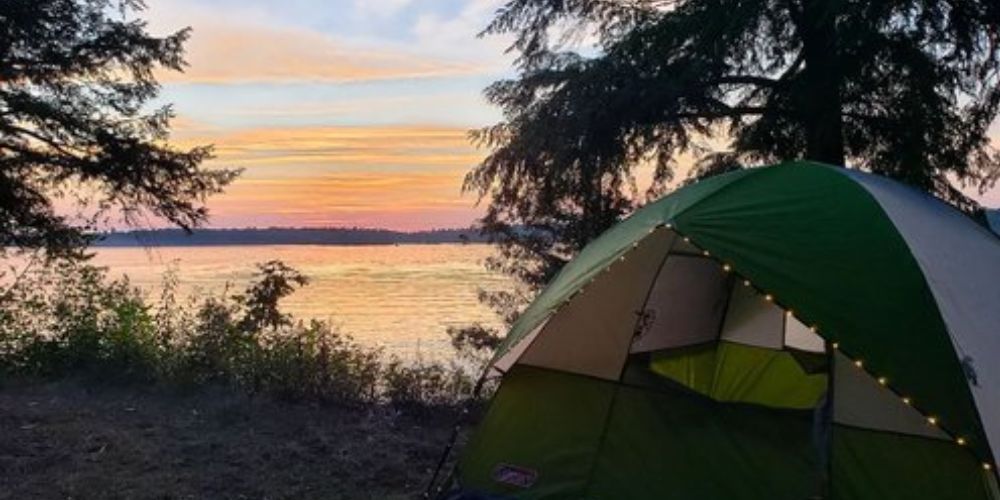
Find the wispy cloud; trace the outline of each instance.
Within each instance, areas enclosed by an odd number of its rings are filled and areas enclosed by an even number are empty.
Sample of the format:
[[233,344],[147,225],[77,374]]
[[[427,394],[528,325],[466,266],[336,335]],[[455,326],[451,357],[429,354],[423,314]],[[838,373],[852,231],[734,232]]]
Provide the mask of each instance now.
[[254,168],[254,172],[270,167],[323,167],[314,169],[317,173],[329,168],[363,170],[368,171],[380,167],[385,170],[427,169],[465,171],[483,157],[470,143],[465,129],[456,127],[410,125],[406,126],[310,127],[262,128],[239,130],[223,130],[182,119],[175,127],[175,142],[183,146],[211,143],[216,147],[217,161]]
[[[423,50],[420,43],[409,45],[379,37],[346,36],[341,32],[327,32],[308,25],[305,21],[295,24],[276,20],[272,12],[252,4],[243,6],[186,0],[158,0],[150,3],[149,17],[155,31],[168,33],[186,25],[194,30],[187,47],[189,66],[184,73],[164,72],[159,77],[166,83],[203,83],[213,84],[236,83],[351,82],[377,80],[440,77],[481,73],[485,66],[474,58],[458,56],[450,51]],[[407,6],[412,0],[389,0],[389,2],[361,2],[353,8],[360,14],[391,14]],[[318,2],[313,9],[318,12],[333,11],[336,7]]]
[[390,17],[399,13],[400,11],[413,4],[413,0],[381,0],[377,1],[367,0],[354,0],[354,8],[363,15],[382,17]]
[[166,83],[236,83],[342,82],[451,76],[480,73],[484,69],[472,63],[439,59],[386,49],[357,47],[322,34],[302,29],[219,25],[206,21],[199,22],[188,47],[188,67],[183,73],[165,72],[159,76]]
[[[149,0],[153,30],[164,33],[189,25],[195,29],[188,51],[190,66],[185,74],[164,74],[166,100],[174,102],[183,115],[175,124],[174,139],[183,145],[216,143],[218,156],[213,165],[246,167],[246,173],[223,195],[210,199],[215,226],[276,225],[361,225],[411,229],[466,225],[481,213],[472,196],[460,196],[462,177],[485,154],[468,144],[465,129],[485,125],[500,118],[479,96],[483,86],[508,70],[511,56],[502,53],[511,40],[500,37],[475,38],[505,0],[281,0]],[[969,192],[991,206],[1000,206],[1000,188],[983,195]],[[639,186],[647,185],[652,169],[639,168]],[[683,179],[691,162],[686,157],[679,165],[677,179]],[[993,137],[1000,137],[1000,127],[994,126]]]
[[218,129],[190,120],[181,120],[176,130],[176,144],[183,145],[214,143],[219,157],[212,164],[245,167],[246,173],[223,193],[211,200],[212,220],[214,226],[238,226],[280,224],[309,226],[342,225],[376,226],[406,229],[468,225],[480,214],[473,196],[462,196],[461,188],[463,176],[481,157],[481,153],[470,145],[464,128],[435,126],[262,128],[235,131]]
[[399,229],[423,229],[437,227],[455,227],[469,225],[479,214],[472,198],[459,196],[460,177],[448,172],[422,173],[407,173],[347,172],[300,178],[278,179],[247,179],[237,182],[223,195],[212,202],[212,226],[242,226],[280,224],[299,226],[325,226],[338,225],[380,227]]
[[487,60],[490,67],[496,69],[508,68],[512,56],[503,54],[511,41],[509,37],[492,36],[483,38],[477,35],[486,27],[496,11],[504,4],[505,0],[468,0],[458,12],[452,15],[431,12],[423,13],[417,17],[411,30],[420,45],[434,51],[442,51],[446,53],[465,54],[475,53]]

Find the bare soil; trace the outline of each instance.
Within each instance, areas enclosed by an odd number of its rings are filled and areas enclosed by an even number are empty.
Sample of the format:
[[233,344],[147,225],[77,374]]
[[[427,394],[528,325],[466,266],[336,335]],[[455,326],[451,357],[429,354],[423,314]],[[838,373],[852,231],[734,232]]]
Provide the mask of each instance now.
[[250,398],[222,388],[182,390],[143,386],[127,387],[79,381],[38,382],[0,381],[0,500],[45,499],[414,499],[424,486],[449,435],[452,417],[400,413],[385,407],[328,407]]

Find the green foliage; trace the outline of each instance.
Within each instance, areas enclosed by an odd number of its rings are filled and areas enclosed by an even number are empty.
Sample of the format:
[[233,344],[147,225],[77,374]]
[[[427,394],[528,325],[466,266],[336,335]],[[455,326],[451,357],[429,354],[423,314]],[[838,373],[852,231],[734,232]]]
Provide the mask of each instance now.
[[8,273],[8,285],[0,291],[0,374],[49,377],[83,374],[125,382],[156,382],[180,384],[225,384],[250,393],[290,399],[351,404],[388,402],[408,408],[456,404],[471,396],[471,378],[463,367],[423,361],[408,362],[386,357],[381,350],[364,347],[323,321],[301,322],[280,311],[279,301],[307,282],[301,274],[277,260],[260,265],[252,282],[242,294],[182,300],[178,296],[176,271],[166,273],[158,301],[151,303],[125,279],[109,281],[104,270],[72,258],[18,273]]
[[246,311],[241,328],[249,332],[265,329],[275,330],[281,327],[290,325],[292,321],[290,316],[281,312],[278,304],[281,299],[293,293],[298,286],[303,286],[308,283],[308,279],[297,271],[280,261],[273,260],[266,263],[258,265],[256,281],[248,288],[245,296],[239,297],[240,302],[244,305]]
[[504,338],[497,329],[486,327],[480,324],[473,324],[459,327],[449,327],[447,333],[450,338],[452,347],[461,359],[473,366],[485,369],[493,354]]
[[474,388],[471,380],[460,367],[453,365],[449,366],[438,363],[430,363],[419,360],[415,363],[408,363],[393,358],[386,367],[384,374],[386,396],[395,403],[410,407],[447,405],[455,402],[460,395],[471,394]]
[[53,199],[76,203],[88,227],[117,211],[129,224],[141,221],[150,213],[188,230],[206,220],[205,196],[218,192],[236,177],[236,171],[202,169],[201,164],[213,154],[209,146],[181,150],[168,144],[172,111],[171,107],[150,108],[161,90],[153,74],[160,69],[179,71],[184,67],[183,48],[191,30],[182,30],[164,37],[150,36],[145,22],[133,16],[144,8],[141,0],[4,0],[0,17],[0,150],[0,255],[10,248],[41,249],[56,256],[77,255],[87,239],[81,227],[55,210]]
[[[704,1],[509,0],[485,33],[513,35],[518,77],[493,83],[485,97],[503,111],[504,121],[473,134],[491,153],[466,178],[466,186],[490,201],[482,227],[501,247],[491,265],[522,280],[529,289],[537,289],[584,245],[642,202],[635,174],[640,167],[655,167],[650,195],[658,194],[673,177],[679,159],[697,159],[695,177],[750,165],[803,158],[883,173],[934,194],[971,213],[980,208],[958,190],[961,185],[988,189],[1000,176],[1000,156],[985,134],[1000,108],[1000,3],[985,0],[927,1],[814,0]],[[573,44],[581,38],[595,42],[579,51]]]
[[126,281],[104,283],[102,270],[68,261],[57,261],[52,269],[42,268],[22,276],[4,292],[0,308],[0,352],[8,369],[35,375],[48,375],[81,368],[95,363],[103,367],[119,370],[128,375],[146,375],[150,341],[153,337],[152,321],[146,306]]

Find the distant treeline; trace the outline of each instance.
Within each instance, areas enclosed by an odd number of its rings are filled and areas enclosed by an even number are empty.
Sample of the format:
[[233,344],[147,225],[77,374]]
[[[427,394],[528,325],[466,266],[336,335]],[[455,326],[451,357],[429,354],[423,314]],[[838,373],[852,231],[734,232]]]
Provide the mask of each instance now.
[[[237,229],[201,229],[189,234],[179,229],[163,229],[105,233],[98,236],[95,246],[105,247],[160,246],[214,246],[237,245],[377,245],[410,244],[471,243],[485,243],[486,239],[476,228],[443,229],[409,232],[364,228],[241,228]],[[1000,236],[1000,210],[987,210],[986,214],[988,223],[996,233]]]
[[486,242],[477,229],[446,229],[412,232],[404,232],[381,229],[353,228],[242,228],[238,229],[202,229],[189,233],[176,229],[164,229],[106,233],[98,235],[95,246],[110,247],[155,246],[213,246],[236,245],[376,245],[409,244],[466,243]]

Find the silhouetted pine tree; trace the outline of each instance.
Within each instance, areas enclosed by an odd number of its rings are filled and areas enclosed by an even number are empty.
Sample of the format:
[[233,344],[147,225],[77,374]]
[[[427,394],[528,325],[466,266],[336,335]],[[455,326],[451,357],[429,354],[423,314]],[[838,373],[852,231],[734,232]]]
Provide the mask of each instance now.
[[142,0],[4,0],[0,6],[0,248],[44,249],[49,254],[70,254],[84,242],[83,229],[53,208],[54,198],[78,199],[89,204],[88,215],[122,212],[126,221],[135,222],[147,214],[157,215],[188,230],[206,220],[205,196],[219,191],[238,174],[230,170],[205,170],[201,165],[211,154],[210,146],[181,150],[167,144],[171,107],[149,108],[160,89],[154,75],[155,69],[179,70],[184,66],[183,45],[190,33],[186,29],[162,38],[149,35],[144,21],[132,17],[143,9]]
[[[878,172],[931,192],[971,213],[980,207],[958,190],[956,183],[986,189],[1000,176],[1000,157],[985,135],[1000,105],[1000,1],[990,0],[510,0],[498,13],[484,33],[513,35],[518,77],[493,83],[485,92],[489,101],[503,109],[503,122],[473,134],[491,154],[467,176],[466,187],[490,200],[483,229],[500,244],[501,254],[490,263],[535,288],[543,284],[582,246],[634,208],[639,197],[632,173],[642,164],[655,164],[654,191],[671,179],[679,155],[692,154],[698,161],[694,175],[702,176],[753,164],[803,158]],[[571,40],[591,39],[597,47],[573,51]],[[706,143],[728,142],[723,149],[707,148]]]

